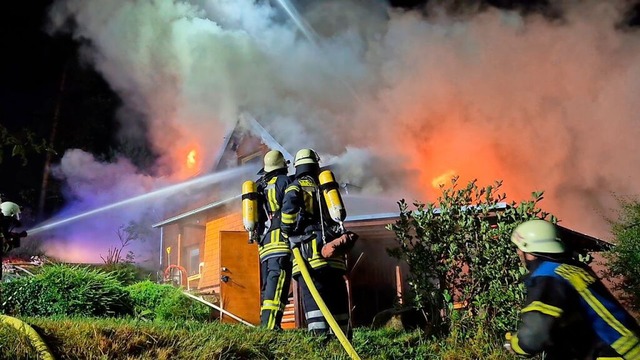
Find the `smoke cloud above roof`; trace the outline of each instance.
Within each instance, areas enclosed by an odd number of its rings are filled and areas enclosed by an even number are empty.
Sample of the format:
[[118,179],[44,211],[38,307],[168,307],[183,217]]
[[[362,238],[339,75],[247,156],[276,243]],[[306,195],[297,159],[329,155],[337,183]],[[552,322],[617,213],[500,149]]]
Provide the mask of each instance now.
[[[537,14],[526,15],[492,8],[473,14],[450,16],[434,7],[427,12],[392,9],[377,1],[346,0],[306,2],[235,0],[200,1],[58,0],[51,9],[51,31],[68,31],[85,44],[83,54],[122,99],[124,108],[119,114],[123,137],[145,136],[159,157],[154,173],[170,178],[179,171],[184,147],[197,144],[204,169],[211,169],[226,135],[236,124],[241,113],[251,113],[291,154],[302,147],[312,147],[336,164],[338,181],[346,181],[371,194],[393,194],[395,199],[434,201],[439,193],[431,181],[442,174],[456,173],[464,181],[477,178],[482,186],[502,178],[509,201],[527,199],[532,191],[545,190],[542,207],[558,216],[566,227],[607,239],[608,229],[604,218],[616,204],[611,194],[630,195],[640,194],[639,168],[640,104],[635,98],[640,90],[640,34],[620,26],[624,2],[587,1],[559,3],[560,17],[550,19]],[[141,134],[132,113],[143,119],[148,131]],[[67,170],[64,175],[71,182],[83,169]],[[294,7],[299,18],[286,11],[286,4]],[[64,157],[85,156],[74,150]],[[121,171],[135,172],[128,163]],[[136,186],[131,175],[129,185]]]

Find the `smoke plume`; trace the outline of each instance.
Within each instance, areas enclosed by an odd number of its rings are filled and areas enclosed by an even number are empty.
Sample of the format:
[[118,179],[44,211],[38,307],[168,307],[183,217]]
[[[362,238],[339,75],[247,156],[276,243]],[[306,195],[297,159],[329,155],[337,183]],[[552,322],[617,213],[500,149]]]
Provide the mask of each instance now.
[[[58,0],[51,11],[51,29],[70,32],[86,44],[84,55],[121,97],[127,111],[120,112],[123,131],[137,128],[125,114],[142,114],[148,129],[148,141],[159,155],[156,173],[176,182],[184,178],[180,173],[186,151],[195,146],[202,155],[201,170],[209,171],[226,136],[235,125],[241,112],[251,113],[290,153],[309,145],[339,165],[336,176],[371,193],[392,193],[395,199],[433,201],[439,192],[431,185],[434,178],[451,171],[466,181],[477,177],[481,186],[502,178],[510,200],[527,199],[532,191],[545,190],[543,208],[557,215],[571,229],[608,239],[608,228],[603,218],[615,205],[611,194],[634,195],[640,192],[638,163],[640,128],[636,125],[640,104],[634,98],[640,87],[640,34],[619,27],[623,2],[584,1],[560,3],[559,17],[551,19],[535,14],[526,15],[490,8],[478,13],[452,17],[434,7],[427,12],[392,9],[377,1],[320,1],[303,2],[238,0],[194,1],[128,0]],[[70,185],[93,167],[109,167],[114,165],[97,163],[63,171]],[[150,180],[131,177],[135,169],[122,169],[129,185]],[[285,9],[286,4],[294,6],[301,17],[295,21]]]

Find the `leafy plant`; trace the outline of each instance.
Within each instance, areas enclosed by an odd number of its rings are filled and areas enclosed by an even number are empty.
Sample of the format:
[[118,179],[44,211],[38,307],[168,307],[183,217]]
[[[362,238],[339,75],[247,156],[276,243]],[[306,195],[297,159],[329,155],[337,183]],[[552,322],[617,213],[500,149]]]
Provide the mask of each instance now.
[[121,283],[126,286],[134,284],[141,281],[148,280],[152,274],[147,270],[146,270],[134,263],[123,262],[121,263],[115,263],[105,264],[97,266],[97,268],[111,275],[115,279]]
[[211,309],[207,306],[199,302],[193,300],[184,295],[180,289],[172,287],[173,292],[169,293],[158,306],[156,309],[156,316],[158,320],[175,321],[183,321],[188,320],[205,321],[211,319]]
[[127,287],[133,303],[135,313],[140,317],[151,320],[197,320],[204,321],[210,319],[211,311],[207,306],[192,300],[182,294],[181,290],[169,285],[156,284],[150,281],[143,281]]
[[475,334],[479,329],[500,333],[513,329],[517,318],[517,312],[524,298],[524,286],[519,280],[525,272],[509,239],[514,227],[520,222],[534,218],[541,218],[556,222],[556,218],[536,207],[543,198],[543,192],[534,192],[530,201],[506,203],[506,194],[499,192],[502,185],[501,180],[485,187],[479,187],[474,179],[462,188],[458,188],[458,178],[454,177],[449,188],[441,187],[442,193],[434,203],[415,203],[412,211],[404,200],[399,201],[400,219],[386,228],[395,232],[399,247],[389,250],[391,255],[407,262],[411,271],[409,282],[414,305],[421,308],[431,321],[433,330],[437,333],[448,333],[455,327],[462,337]]
[[25,277],[6,283],[0,284],[0,290],[2,294],[2,301],[0,307],[3,313],[24,316],[44,316],[57,315],[80,316],[119,316],[131,314],[131,305],[129,295],[118,281],[111,275],[101,271],[87,267],[71,266],[57,264],[43,267],[42,271],[33,277]]
[[143,317],[147,319],[152,320],[156,318],[156,310],[160,304],[169,294],[174,292],[175,289],[171,286],[158,284],[147,280],[130,285],[126,288],[130,295],[133,305],[135,314],[145,314]]
[[101,255],[100,256],[104,263],[108,265],[123,263],[133,263],[135,258],[135,254],[131,251],[127,252],[125,256],[122,256],[122,252],[125,248],[129,246],[134,239],[134,237],[127,229],[124,225],[121,225],[116,232],[121,246],[113,246],[109,248],[106,258]]
[[55,154],[54,150],[48,146],[45,140],[37,137],[33,132],[27,129],[23,129],[20,133],[12,133],[4,126],[0,125],[0,142],[2,145],[0,148],[0,163],[2,163],[5,156],[5,150],[8,154],[10,147],[10,155],[21,160],[23,167],[27,164],[30,153],[35,153],[39,154],[45,152]]
[[639,199],[618,197],[617,199],[620,207],[618,214],[618,218],[610,221],[611,231],[615,240],[615,246],[610,250],[605,252],[605,256],[608,260],[608,276],[620,279],[620,281],[614,281],[616,290],[622,291],[623,297],[623,301],[628,305],[635,310],[640,310],[640,204]]

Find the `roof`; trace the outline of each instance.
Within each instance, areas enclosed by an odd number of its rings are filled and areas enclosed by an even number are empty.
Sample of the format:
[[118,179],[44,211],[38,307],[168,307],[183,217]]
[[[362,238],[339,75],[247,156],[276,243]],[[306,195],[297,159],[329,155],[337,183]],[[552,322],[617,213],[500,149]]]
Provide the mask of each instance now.
[[[396,201],[386,197],[346,194],[342,195],[348,214],[344,222],[365,224],[369,222],[388,221],[399,217],[399,209]],[[613,245],[602,240],[558,225],[560,236],[567,244],[576,249],[587,251],[602,251],[610,249]],[[267,130],[252,116],[246,112],[239,116],[238,124],[260,139],[269,148],[281,151],[286,158],[292,158],[291,154],[271,136]],[[152,225],[153,229],[175,223],[194,215],[225,205],[241,198],[241,194],[237,194],[228,198],[215,201],[205,205],[174,216]],[[229,145],[229,140],[238,129],[237,125],[226,137],[213,168],[217,167]],[[494,205],[491,210],[504,210],[510,206],[506,203],[502,202]],[[477,207],[473,205],[463,206],[462,210]],[[438,215],[441,209],[435,208],[433,212]]]
[[560,239],[566,244],[575,249],[578,249],[589,252],[598,252],[610,250],[614,245],[605,241],[570,229],[559,225],[557,225]]
[[242,198],[240,194],[232,197],[222,200],[210,203],[201,207],[182,213],[164,220],[158,223],[152,225],[153,228],[156,228],[172,224],[196,214],[230,203],[231,201]]

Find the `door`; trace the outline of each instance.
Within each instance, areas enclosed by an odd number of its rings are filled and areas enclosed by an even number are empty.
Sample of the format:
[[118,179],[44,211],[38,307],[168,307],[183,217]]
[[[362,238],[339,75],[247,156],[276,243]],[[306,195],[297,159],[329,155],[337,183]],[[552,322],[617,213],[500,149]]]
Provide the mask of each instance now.
[[[257,244],[249,244],[247,232],[241,231],[220,231],[220,256],[221,272],[220,305],[223,309],[252,324],[259,325],[260,321],[260,268]],[[223,322],[232,323],[237,323],[238,321],[223,313],[221,317]]]

